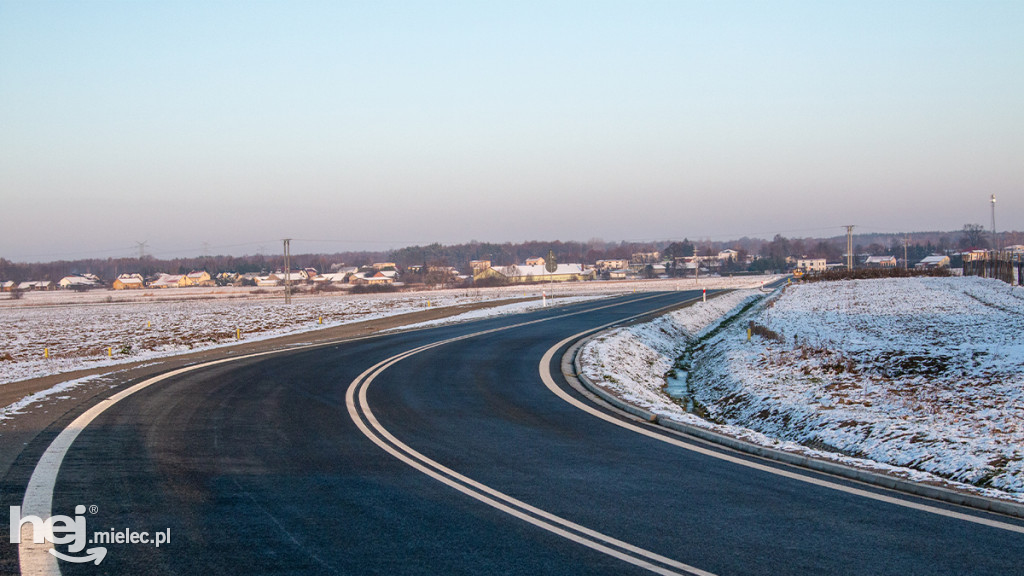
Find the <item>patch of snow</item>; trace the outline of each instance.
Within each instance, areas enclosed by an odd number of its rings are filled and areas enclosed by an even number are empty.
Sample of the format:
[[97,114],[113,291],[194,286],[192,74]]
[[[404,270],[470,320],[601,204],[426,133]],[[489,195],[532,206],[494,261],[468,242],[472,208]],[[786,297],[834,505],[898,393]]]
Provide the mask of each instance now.
[[[949,482],[977,493],[1024,502],[1024,293],[998,281],[978,278],[909,278],[818,283],[789,286],[781,297],[758,304],[738,321],[690,346],[709,330],[682,329],[683,320],[662,318],[648,324],[621,329],[596,338],[581,353],[586,376],[624,398],[663,416],[712,429],[764,445],[811,454],[920,481]],[[692,355],[687,392],[711,422],[688,412],[665,392],[666,374],[688,348]],[[752,320],[778,335],[777,339],[755,336],[747,343],[747,320]]]
[[[93,375],[60,383],[48,389],[30,395],[25,397],[20,400],[0,409],[0,420],[10,419],[15,415],[22,413],[30,406],[47,399],[51,396],[71,389],[101,377],[98,375]],[[70,396],[60,396],[56,399],[63,399],[70,398]]]
[[329,292],[313,295],[296,295],[291,305],[284,305],[281,290],[254,290],[250,288],[174,288],[136,291],[30,292],[18,300],[0,298],[0,384],[89,368],[109,366],[236,344],[236,329],[245,341],[268,339],[357,322],[378,319],[428,309],[523,298],[540,299],[544,294],[560,303],[571,297],[596,297],[642,291],[665,291],[706,287],[711,289],[753,286],[775,278],[767,276],[733,278],[710,277],[692,280],[597,281],[518,285],[499,287],[356,295],[345,292]]

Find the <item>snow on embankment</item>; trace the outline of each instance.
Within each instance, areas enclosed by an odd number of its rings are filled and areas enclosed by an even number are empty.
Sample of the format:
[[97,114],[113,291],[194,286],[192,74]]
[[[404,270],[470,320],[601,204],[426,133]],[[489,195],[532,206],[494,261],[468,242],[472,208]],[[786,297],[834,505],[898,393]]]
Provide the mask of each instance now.
[[[976,493],[1024,501],[1024,331],[1024,292],[1000,282],[976,278],[912,278],[834,282],[791,286],[777,300],[757,305],[741,319],[693,346],[688,390],[712,422],[701,421],[701,425],[763,444],[797,451],[918,480],[953,482]],[[624,381],[626,390],[611,390],[660,414],[693,424],[698,419],[663,394],[664,375],[683,342],[666,333],[632,326],[633,339],[601,353],[604,366],[595,367],[589,355],[585,371],[595,382]],[[635,363],[657,347],[666,357],[652,364],[645,381]],[[748,344],[746,337],[747,320],[754,320],[762,329]]]
[[651,321],[605,332],[587,342],[580,352],[580,360],[584,373],[593,381],[627,402],[643,407],[657,414],[692,423],[701,419],[681,411],[678,404],[664,392],[665,376],[672,369],[676,359],[683,354],[692,336],[715,327],[726,313],[753,299],[763,296],[759,290],[739,290],[669,313]]

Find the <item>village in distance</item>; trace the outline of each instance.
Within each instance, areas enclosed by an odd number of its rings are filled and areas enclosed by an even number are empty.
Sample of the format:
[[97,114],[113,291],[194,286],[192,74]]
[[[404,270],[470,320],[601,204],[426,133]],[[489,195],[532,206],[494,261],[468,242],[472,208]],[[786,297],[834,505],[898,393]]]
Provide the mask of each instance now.
[[1024,253],[1024,234],[1007,231],[993,237],[979,225],[965,225],[962,231],[921,233],[911,235],[859,234],[851,237],[852,257],[846,252],[847,237],[790,239],[778,234],[771,241],[745,237],[731,242],[693,241],[639,242],[533,242],[493,244],[475,242],[448,246],[437,244],[380,252],[292,255],[290,270],[285,268],[282,256],[220,256],[159,260],[144,254],[134,258],[115,258],[43,263],[13,263],[0,257],[0,290],[14,298],[30,291],[111,289],[120,290],[229,286],[271,288],[288,285],[297,290],[375,292],[442,287],[448,288],[498,286],[539,282],[574,282],[598,280],[623,280],[776,273],[790,273],[797,277],[823,273],[830,269],[948,269],[956,273],[973,274],[970,263],[995,259],[990,248],[997,247],[1001,258],[1017,262]]

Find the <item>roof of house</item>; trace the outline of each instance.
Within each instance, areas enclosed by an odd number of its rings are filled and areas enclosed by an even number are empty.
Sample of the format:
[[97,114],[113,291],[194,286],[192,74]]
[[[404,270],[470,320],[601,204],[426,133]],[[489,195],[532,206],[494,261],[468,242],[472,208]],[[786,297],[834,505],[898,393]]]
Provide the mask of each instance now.
[[868,263],[873,263],[893,261],[895,260],[895,256],[869,256],[866,261]]
[[549,273],[546,269],[544,265],[532,265],[506,266],[494,268],[497,272],[505,276],[522,277],[534,276],[536,277],[554,275],[562,275],[583,274],[583,270],[580,264],[557,264],[555,273]]
[[344,272],[339,272],[335,273],[327,273],[319,275],[314,279],[317,281],[336,282],[340,282],[344,281],[348,273]]
[[60,284],[66,286],[76,285],[83,286],[93,286],[98,282],[95,279],[84,276],[79,276],[74,275],[70,276],[66,276],[59,281]]
[[176,275],[162,274],[159,278],[151,283],[151,286],[157,287],[168,286],[177,286],[182,278],[185,276],[181,275]]
[[[307,279],[308,277],[305,271],[299,270],[291,270],[288,280],[303,279]],[[280,270],[275,272],[271,275],[281,280],[286,280],[286,271]]]
[[940,263],[949,260],[948,256],[940,255],[930,255],[921,260],[920,263]]

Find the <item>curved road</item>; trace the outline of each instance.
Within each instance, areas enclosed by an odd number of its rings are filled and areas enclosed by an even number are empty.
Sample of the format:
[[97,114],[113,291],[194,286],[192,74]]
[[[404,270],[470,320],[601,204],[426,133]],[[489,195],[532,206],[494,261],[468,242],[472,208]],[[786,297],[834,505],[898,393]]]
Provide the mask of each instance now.
[[[641,434],[585,412],[547,389],[540,374],[549,370],[562,393],[586,402],[560,375],[560,349],[545,367],[540,362],[555,344],[582,332],[694,298],[697,293],[669,292],[637,295],[448,327],[390,335],[245,359],[199,369],[152,385],[110,406],[82,431],[63,458],[53,493],[53,513],[72,515],[76,505],[96,506],[96,514],[83,514],[89,530],[170,531],[172,541],[158,548],[141,544],[111,544],[101,565],[59,562],[62,574],[651,574],[1024,574],[1024,522],[913,498],[743,456],[689,440],[682,441],[727,457],[723,459]],[[938,509],[969,515],[982,523],[937,513]],[[864,497],[858,490],[883,495],[883,499]],[[911,506],[884,500],[895,497]]]

